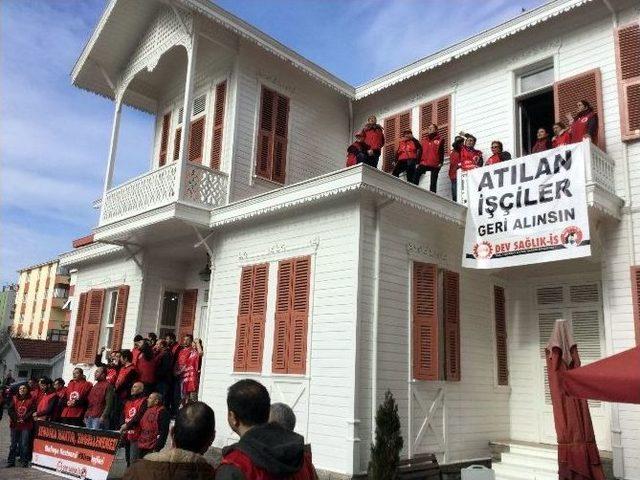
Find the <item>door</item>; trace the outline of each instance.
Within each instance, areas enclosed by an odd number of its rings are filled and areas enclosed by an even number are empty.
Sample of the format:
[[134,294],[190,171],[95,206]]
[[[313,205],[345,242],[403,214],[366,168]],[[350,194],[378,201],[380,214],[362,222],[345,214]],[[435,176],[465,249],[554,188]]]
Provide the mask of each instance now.
[[[541,443],[556,444],[556,437],[544,351],[554,327],[555,321],[560,318],[570,320],[572,325],[574,340],[577,345],[583,366],[603,357],[604,351],[604,333],[600,283],[596,280],[589,282],[569,283],[539,286],[535,288],[534,299],[536,307],[535,313],[538,324],[539,338],[538,372],[539,376],[537,401],[539,421],[539,439]],[[598,401],[589,401],[589,408],[592,418],[597,443],[600,449],[611,450],[610,428],[608,404]]]

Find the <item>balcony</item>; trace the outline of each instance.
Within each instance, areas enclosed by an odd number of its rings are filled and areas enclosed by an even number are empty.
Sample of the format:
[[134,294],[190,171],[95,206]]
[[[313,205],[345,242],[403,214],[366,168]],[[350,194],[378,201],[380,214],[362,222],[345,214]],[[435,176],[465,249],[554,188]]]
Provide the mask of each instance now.
[[[161,215],[165,207],[179,207],[194,208],[208,212],[213,208],[227,203],[228,174],[194,163],[186,163],[180,183],[176,178],[179,164],[175,162],[139,176],[107,191],[103,202],[97,202],[101,210],[100,220],[96,234],[98,238],[103,237],[109,226],[135,221],[137,217],[150,217],[156,214]],[[175,211],[175,216],[180,217],[179,213]]]
[[[590,216],[597,219],[608,219],[621,220],[621,211],[624,201],[616,195],[615,186],[615,163],[611,157],[591,142],[585,141],[588,150],[586,155],[585,172],[586,193],[587,203],[590,210]],[[458,195],[459,203],[467,205],[465,174],[460,172],[458,186]]]

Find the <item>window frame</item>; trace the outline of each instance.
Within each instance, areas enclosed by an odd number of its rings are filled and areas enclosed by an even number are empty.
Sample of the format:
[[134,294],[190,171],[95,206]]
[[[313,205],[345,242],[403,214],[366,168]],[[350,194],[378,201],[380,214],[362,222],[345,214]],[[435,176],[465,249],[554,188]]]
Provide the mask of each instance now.
[[[105,299],[103,307],[103,311],[100,328],[100,337],[99,346],[104,346],[107,352],[111,352],[111,343],[113,340],[113,331],[115,324],[116,311],[119,297],[118,292],[118,288],[107,288],[105,291]],[[109,323],[109,319],[111,319],[111,323]]]

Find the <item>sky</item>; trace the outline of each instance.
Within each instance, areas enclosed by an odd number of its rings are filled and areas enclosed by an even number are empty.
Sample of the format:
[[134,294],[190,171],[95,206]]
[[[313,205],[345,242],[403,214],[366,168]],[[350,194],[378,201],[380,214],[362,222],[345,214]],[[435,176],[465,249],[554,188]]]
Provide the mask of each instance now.
[[[90,233],[97,221],[97,212],[90,206],[102,193],[114,106],[110,100],[71,86],[70,73],[105,6],[105,0],[1,0],[0,5],[0,284],[16,282],[18,269],[51,259],[71,248],[71,240]],[[358,85],[511,18],[522,11],[543,4],[541,0],[216,0],[218,4],[349,83]],[[122,116],[114,179],[115,185],[148,170],[153,134],[153,117],[125,107]]]

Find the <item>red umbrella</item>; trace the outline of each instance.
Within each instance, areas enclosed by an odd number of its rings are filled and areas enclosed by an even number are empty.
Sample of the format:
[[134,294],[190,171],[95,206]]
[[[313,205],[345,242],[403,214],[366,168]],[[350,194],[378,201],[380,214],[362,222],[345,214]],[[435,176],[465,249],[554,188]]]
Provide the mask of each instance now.
[[569,324],[564,320],[557,320],[551,337],[545,351],[555,426],[557,435],[558,445],[559,480],[605,480],[591,420],[586,400],[568,396],[562,389],[562,376],[564,372],[581,366],[576,344],[573,340]]
[[567,395],[585,399],[594,399],[612,402],[619,402],[640,404],[640,346],[631,349],[603,359],[585,366],[567,371],[562,374],[562,379],[564,390]]

